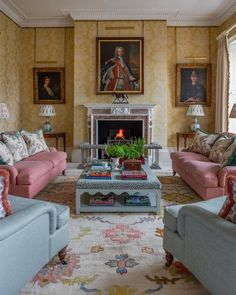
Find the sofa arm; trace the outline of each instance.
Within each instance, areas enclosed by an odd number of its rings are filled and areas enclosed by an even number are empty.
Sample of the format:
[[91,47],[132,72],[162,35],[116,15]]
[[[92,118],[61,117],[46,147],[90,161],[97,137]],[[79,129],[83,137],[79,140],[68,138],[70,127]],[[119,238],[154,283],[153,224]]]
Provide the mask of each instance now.
[[15,213],[0,220],[0,241],[4,240],[5,239],[14,234],[44,214],[49,214],[50,223],[49,226],[49,230],[50,234],[54,233],[56,229],[56,224],[57,220],[56,209],[46,205],[47,204],[34,204]]
[[57,149],[54,147],[49,147],[50,152],[57,152]]
[[185,233],[186,219],[189,218],[195,219],[198,223],[204,225],[205,228],[210,232],[214,232],[215,236],[222,239],[222,240],[226,240],[230,242],[231,243],[235,243],[236,232],[236,228],[235,224],[222,218],[215,214],[209,211],[199,207],[195,206],[185,206],[180,209],[178,216],[178,222],[177,226],[178,228],[178,232],[182,240],[183,238],[184,240]]
[[228,176],[236,176],[236,166],[227,166],[221,169],[220,170],[218,174],[219,184],[219,186],[227,188],[226,187],[226,180]]
[[18,173],[17,169],[13,166],[9,165],[0,165],[0,169],[3,169],[7,170],[10,174],[10,184],[16,184],[16,178],[18,174]]

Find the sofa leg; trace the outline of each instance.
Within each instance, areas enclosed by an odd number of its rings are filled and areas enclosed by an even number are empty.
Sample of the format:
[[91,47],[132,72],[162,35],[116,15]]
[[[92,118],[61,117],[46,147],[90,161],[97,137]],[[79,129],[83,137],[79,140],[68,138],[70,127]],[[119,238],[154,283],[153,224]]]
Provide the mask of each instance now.
[[173,176],[177,175],[176,174],[176,173],[173,169]]
[[65,168],[62,172],[62,175],[65,176],[66,169]]
[[66,250],[67,246],[65,247],[61,250],[58,252],[58,256],[62,264],[65,264],[63,265],[67,264],[66,259],[65,261],[66,254]]
[[174,259],[173,255],[169,252],[168,251],[164,251],[166,252],[166,257],[165,255],[166,260],[166,264],[164,264],[168,267],[171,265]]

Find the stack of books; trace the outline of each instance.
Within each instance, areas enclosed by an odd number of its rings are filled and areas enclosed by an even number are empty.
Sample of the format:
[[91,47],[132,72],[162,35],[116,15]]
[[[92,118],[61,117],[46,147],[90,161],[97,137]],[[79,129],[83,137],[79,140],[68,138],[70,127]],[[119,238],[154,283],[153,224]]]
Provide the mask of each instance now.
[[132,196],[126,196],[124,200],[124,204],[128,206],[150,206],[150,201],[148,196],[130,195]]
[[86,175],[86,178],[89,179],[111,179],[111,168],[109,165],[105,170],[102,166],[98,166],[92,166],[88,171]]
[[93,206],[114,206],[115,202],[115,199],[113,195],[106,195],[108,196],[101,195],[97,195],[95,196],[91,196],[90,199],[90,205]]
[[141,179],[146,180],[147,178],[147,173],[143,170],[123,170],[121,173],[121,178],[124,179]]

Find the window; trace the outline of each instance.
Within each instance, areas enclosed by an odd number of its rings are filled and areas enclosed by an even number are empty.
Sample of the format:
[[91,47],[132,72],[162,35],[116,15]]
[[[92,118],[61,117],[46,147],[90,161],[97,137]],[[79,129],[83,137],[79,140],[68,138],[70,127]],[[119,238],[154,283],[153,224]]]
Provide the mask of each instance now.
[[[229,116],[233,105],[234,104],[236,103],[236,35],[233,36],[233,37],[229,39],[229,52],[230,72],[229,91],[229,103],[228,114]],[[228,129],[229,132],[236,133],[236,118],[229,118],[229,122]]]

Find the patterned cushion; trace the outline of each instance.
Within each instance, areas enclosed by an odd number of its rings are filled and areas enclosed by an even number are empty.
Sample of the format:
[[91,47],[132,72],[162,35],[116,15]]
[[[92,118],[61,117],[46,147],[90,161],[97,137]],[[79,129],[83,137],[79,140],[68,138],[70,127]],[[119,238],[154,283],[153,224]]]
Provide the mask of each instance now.
[[42,130],[38,130],[32,133],[24,130],[22,130],[21,133],[26,143],[29,155],[33,155],[39,152],[45,151],[49,151],[49,149],[45,141]]
[[226,150],[223,155],[222,164],[221,162],[221,167],[230,166],[230,165],[232,166],[236,165],[236,137],[233,137],[233,142],[231,144]]
[[12,134],[3,133],[2,135],[4,142],[7,146],[12,154],[14,163],[15,162],[17,162],[29,156],[26,144],[23,138],[18,131],[16,133],[12,135]]
[[218,215],[221,217],[226,219],[236,224],[236,178],[231,176],[232,177],[228,177],[227,182],[227,198],[224,203]]
[[191,146],[188,149],[188,151],[194,152],[202,154],[206,156],[209,156],[211,149],[213,145],[219,136],[218,134],[209,134],[205,132],[200,129],[197,129],[196,133]]
[[5,170],[0,170],[0,219],[5,217],[11,214],[12,212],[10,204],[8,198],[9,180],[9,172]]
[[3,165],[11,165],[12,167],[13,163],[13,157],[10,151],[6,145],[1,141],[0,142],[0,164]]
[[226,150],[231,144],[233,140],[233,138],[230,138],[220,137],[214,144],[210,152],[209,157],[210,160],[217,163],[222,163],[223,161],[223,155]]

